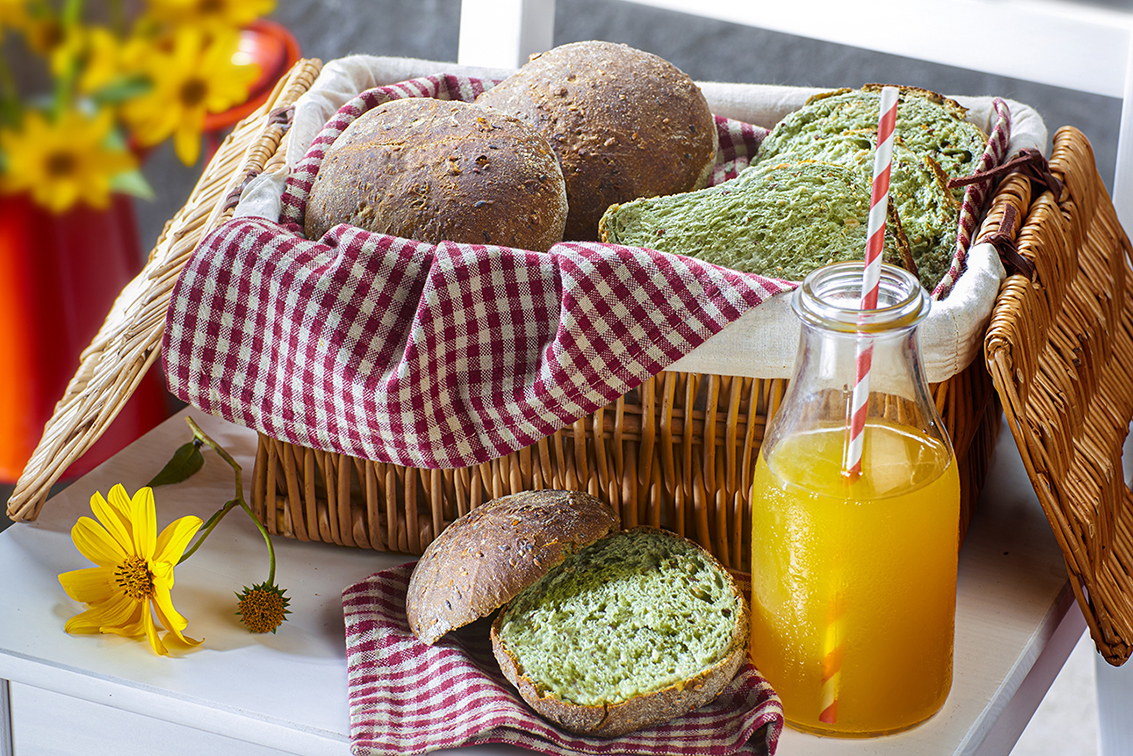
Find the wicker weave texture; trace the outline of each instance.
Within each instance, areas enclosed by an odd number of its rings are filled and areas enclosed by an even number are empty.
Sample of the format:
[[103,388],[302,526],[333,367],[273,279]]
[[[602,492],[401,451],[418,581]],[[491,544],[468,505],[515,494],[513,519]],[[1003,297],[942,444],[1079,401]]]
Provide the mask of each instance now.
[[[1095,164],[1089,141],[1075,128],[1065,127],[1055,133],[1050,170],[1065,183],[1060,198],[1047,191],[1034,198],[1018,239],[1018,251],[1037,266],[1033,282],[1022,275],[1011,276],[1002,287],[985,340],[986,359],[1020,454],[1065,557],[1071,581],[1097,648],[1111,664],[1122,664],[1133,648],[1133,496],[1122,478],[1121,452],[1133,415],[1133,298],[1126,288],[1133,282],[1130,241],[1121,227]],[[1021,196],[1030,193],[1026,181],[1013,177],[1013,190]]]
[[[648,525],[666,528],[699,542],[729,568],[750,570],[751,481],[763,434],[782,397],[787,381],[664,371],[611,404],[518,452],[469,468],[434,470],[408,468],[295,446],[261,434],[252,485],[252,510],[271,532],[301,539],[418,555],[452,520],[491,498],[522,491],[549,488],[585,490],[612,504],[620,513],[623,526]],[[931,390],[957,452],[961,481],[961,537],[970,521],[999,427],[1000,407],[985,366],[979,362]]]

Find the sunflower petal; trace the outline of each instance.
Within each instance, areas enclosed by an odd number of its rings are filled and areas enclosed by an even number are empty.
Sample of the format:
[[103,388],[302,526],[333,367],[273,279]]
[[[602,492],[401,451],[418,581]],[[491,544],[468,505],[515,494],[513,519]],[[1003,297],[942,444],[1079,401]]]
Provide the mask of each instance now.
[[180,518],[169,524],[158,537],[153,562],[175,565],[181,557],[192,539],[203,523],[199,517],[188,515]]
[[187,627],[188,620],[174,608],[169,591],[158,589],[155,593],[152,603],[161,624],[168,630],[180,638],[183,630]]
[[139,638],[146,634],[144,623],[143,612],[149,611],[147,602],[137,602],[131,614],[117,626],[106,626],[100,629],[102,632],[130,638]]
[[132,511],[132,505],[131,500],[124,487],[120,484],[115,484],[108,493],[108,505],[117,513],[125,528],[128,534],[126,540],[123,541],[123,545],[129,545],[132,540],[132,535],[133,527],[131,519]]
[[114,485],[108,493],[108,501],[109,505],[119,512],[122,518],[128,521],[130,516],[132,503],[131,498],[123,485],[119,483]]
[[152,616],[152,612],[147,611],[143,613],[143,618],[146,636],[154,652],[160,655],[164,656],[168,655],[168,650],[162,642],[160,638]]
[[127,622],[139,602],[135,601],[124,595],[116,595],[107,601],[92,606],[87,610],[69,619],[65,625],[65,630],[70,633],[91,633],[106,632],[105,628],[121,626]]
[[133,542],[136,554],[148,561],[152,560],[156,544],[156,515],[154,498],[151,489],[143,486],[134,496],[131,502],[131,521],[133,528]]
[[174,138],[175,152],[184,165],[190,166],[195,164],[200,153],[201,129],[192,113],[184,116],[175,131]]
[[90,503],[92,511],[98,520],[117,543],[128,549],[132,543],[131,530],[128,518],[128,511],[123,511],[118,507],[107,502],[98,491],[92,495]]
[[91,518],[83,516],[78,519],[71,532],[73,542],[80,553],[89,560],[101,567],[111,567],[116,566],[124,561],[128,555],[123,546],[116,542],[113,538],[104,528]]
[[77,601],[88,604],[97,604],[108,600],[118,592],[114,586],[114,568],[104,567],[96,567],[65,572],[59,575],[59,580],[63,588],[69,597]]

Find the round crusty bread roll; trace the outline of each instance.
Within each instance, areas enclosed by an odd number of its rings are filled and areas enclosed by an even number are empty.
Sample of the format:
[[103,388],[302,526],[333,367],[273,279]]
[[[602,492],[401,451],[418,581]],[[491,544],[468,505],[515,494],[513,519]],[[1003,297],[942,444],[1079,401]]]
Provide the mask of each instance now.
[[731,681],[746,658],[749,627],[747,601],[731,574],[701,546],[670,532],[644,527],[609,535],[581,550],[514,598],[497,617],[491,628],[492,650],[504,674],[534,711],[572,732],[590,736],[612,737],[671,720],[714,700]]
[[345,223],[375,232],[436,243],[444,240],[478,244],[482,243],[542,251],[561,240],[567,213],[565,186],[561,170],[547,141],[521,120],[468,103],[421,97],[392,100],[365,113],[348,126],[327,150],[311,190],[305,210],[305,236],[317,240],[336,224]]
[[619,528],[621,519],[613,508],[585,492],[546,490],[524,492],[491,500],[454,521],[426,548],[412,572],[406,598],[406,612],[410,630],[423,642],[430,646],[447,633],[490,614],[575,551]]
[[594,40],[563,45],[532,57],[516,73],[479,95],[475,102],[516,116],[529,123],[550,142],[563,168],[569,209],[564,238],[570,240],[598,240],[598,221],[609,206],[639,198],[690,191],[706,186],[715,162],[717,135],[713,116],[700,90],[690,77],[661,57],[621,44]]

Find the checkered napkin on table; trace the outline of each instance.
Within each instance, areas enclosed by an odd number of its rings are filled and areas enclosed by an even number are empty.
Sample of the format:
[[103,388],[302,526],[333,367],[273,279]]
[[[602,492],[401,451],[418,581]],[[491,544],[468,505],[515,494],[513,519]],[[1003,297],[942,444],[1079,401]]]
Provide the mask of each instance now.
[[[180,274],[167,316],[162,359],[171,392],[200,409],[296,445],[419,468],[463,467],[493,459],[527,446],[616,399],[684,355],[749,310],[792,284],[645,249],[593,243],[561,243],[544,253],[486,245],[418,242],[339,225],[315,242],[303,237],[302,222],[307,195],[328,146],[358,116],[388,99],[411,96],[472,100],[485,86],[476,79],[434,76],[363,92],[332,116],[288,178],[279,221],[243,216],[227,221],[205,237]],[[745,167],[766,130],[718,117],[720,141],[716,180],[723,181]]]
[[358,756],[407,756],[445,748],[502,743],[553,756],[572,754],[664,756],[729,756],[733,754],[773,754],[783,725],[781,705],[766,680],[748,663],[716,700],[676,720],[611,739],[583,737],[560,730],[532,712],[505,679],[493,657],[485,626],[472,626],[449,634],[434,646],[426,646],[414,637],[405,620],[405,594],[413,566],[408,564],[377,573],[343,591],[346,636],[352,753]]

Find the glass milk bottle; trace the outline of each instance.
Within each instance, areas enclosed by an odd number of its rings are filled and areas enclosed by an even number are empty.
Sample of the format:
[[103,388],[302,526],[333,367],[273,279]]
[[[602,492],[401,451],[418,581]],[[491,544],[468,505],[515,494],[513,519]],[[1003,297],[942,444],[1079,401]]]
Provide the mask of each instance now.
[[[793,294],[793,307],[803,326],[793,379],[762,443],[752,490],[752,658],[781,697],[788,724],[799,730],[845,737],[865,737],[901,731],[924,721],[942,707],[951,687],[959,520],[959,480],[953,451],[922,374],[916,331],[932,303],[914,275],[896,267],[882,266],[877,309],[859,310],[863,264],[842,262],[812,272]],[[849,417],[859,352],[872,345],[866,422],[861,433],[860,472],[850,470],[853,454],[848,454]]]

